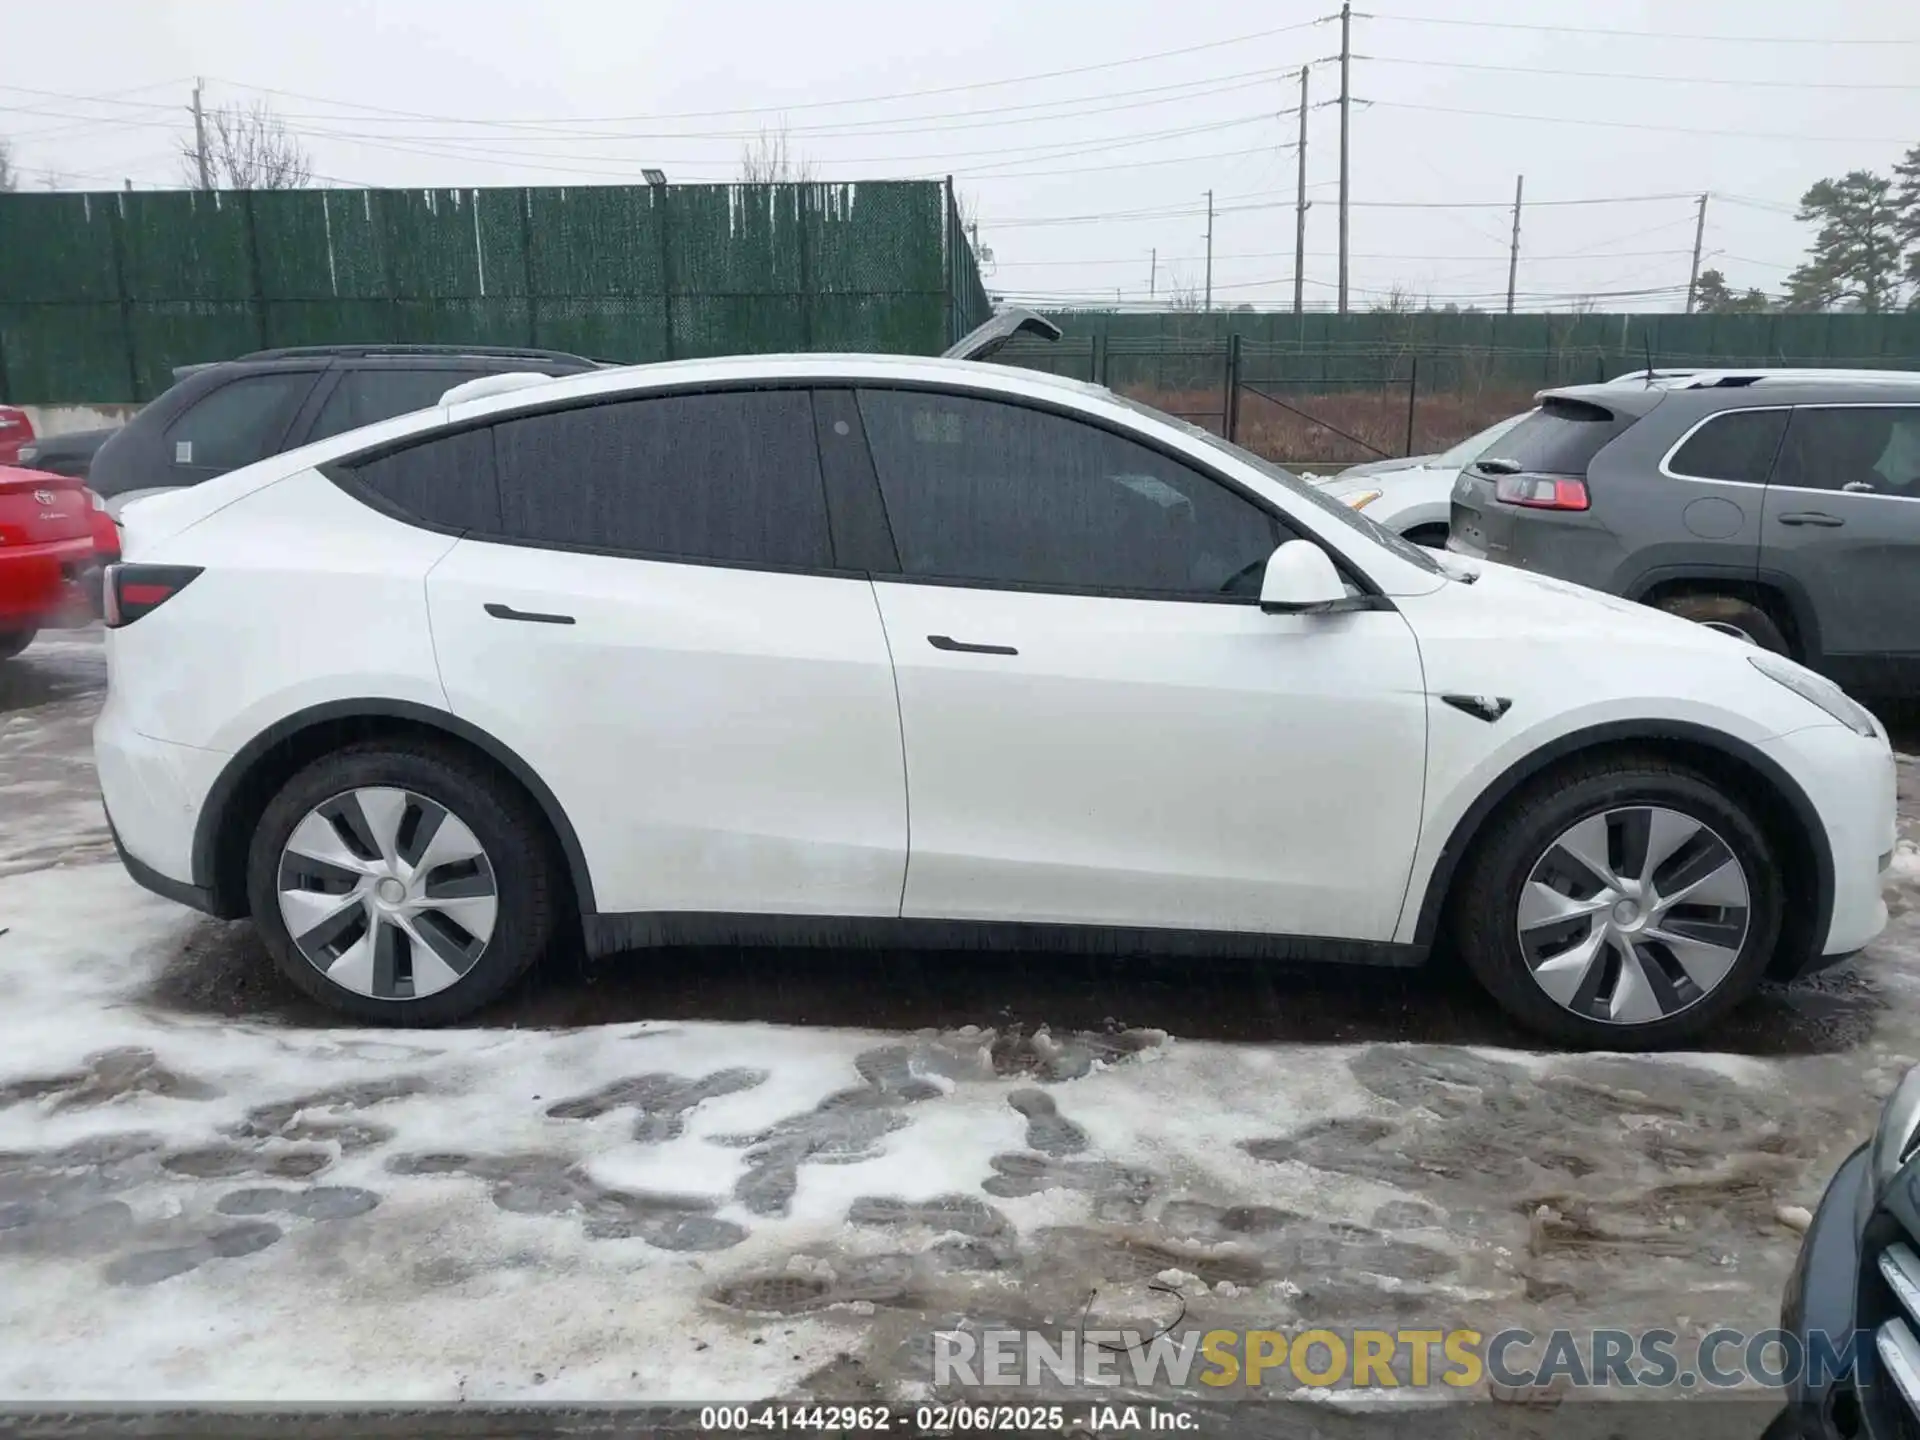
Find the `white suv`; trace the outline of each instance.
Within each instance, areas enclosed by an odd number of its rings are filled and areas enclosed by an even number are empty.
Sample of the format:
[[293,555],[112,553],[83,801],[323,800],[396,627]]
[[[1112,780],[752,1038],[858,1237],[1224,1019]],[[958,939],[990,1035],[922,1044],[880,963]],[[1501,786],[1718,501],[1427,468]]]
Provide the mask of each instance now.
[[1664,1042],[1709,1024],[1767,976],[1791,977],[1865,945],[1886,923],[1879,876],[1894,846],[1894,763],[1875,719],[1817,675],[1697,625],[1501,567],[1422,552],[1245,451],[1102,389],[1030,372],[947,359],[801,355],[709,360],[594,373],[443,406],[333,438],[128,509],[125,562],[109,577],[109,698],[95,730],[102,790],[128,870],[147,887],[222,917],[251,915],[290,980],[356,1019],[424,1025],[458,1019],[502,992],[555,943],[597,954],[677,941],[985,947],[1408,964],[1457,953],[1515,1017],[1564,1041],[1620,1047]]

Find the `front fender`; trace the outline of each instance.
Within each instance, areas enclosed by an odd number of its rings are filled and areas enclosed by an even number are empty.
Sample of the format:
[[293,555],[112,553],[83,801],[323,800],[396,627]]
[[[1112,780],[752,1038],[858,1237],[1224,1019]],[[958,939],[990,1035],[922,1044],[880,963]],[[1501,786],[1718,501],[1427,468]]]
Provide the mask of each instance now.
[[[1819,814],[1799,782],[1759,746],[1774,733],[1745,715],[1700,702],[1669,701],[1665,713],[1650,709],[1647,700],[1612,699],[1551,714],[1509,736],[1492,735],[1514,712],[1492,723],[1461,712],[1434,695],[1430,700],[1428,794],[1410,882],[1393,939],[1428,947],[1435,939],[1444,902],[1461,859],[1494,811],[1529,779],[1551,765],[1583,750],[1626,743],[1678,742],[1708,748],[1741,763],[1768,780],[1810,836],[1825,835]],[[1834,876],[1830,847],[1816,843],[1816,933],[1825,935],[1833,904]]]

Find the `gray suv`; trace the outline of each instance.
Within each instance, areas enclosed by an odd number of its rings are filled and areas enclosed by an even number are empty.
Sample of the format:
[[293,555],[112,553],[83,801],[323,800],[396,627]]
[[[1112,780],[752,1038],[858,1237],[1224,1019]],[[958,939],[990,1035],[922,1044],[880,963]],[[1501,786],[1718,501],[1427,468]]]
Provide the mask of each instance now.
[[1883,372],[1704,371],[1542,391],[1539,410],[1460,475],[1452,494],[1449,549],[1553,576],[1656,606],[1796,658],[1858,694],[1885,698],[1920,693],[1920,375]]

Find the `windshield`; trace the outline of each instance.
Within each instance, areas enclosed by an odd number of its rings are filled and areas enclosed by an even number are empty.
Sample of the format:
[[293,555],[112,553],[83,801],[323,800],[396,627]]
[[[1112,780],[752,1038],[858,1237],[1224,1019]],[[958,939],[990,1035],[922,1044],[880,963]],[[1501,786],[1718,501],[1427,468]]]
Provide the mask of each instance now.
[[1530,410],[1507,418],[1473,435],[1442,453],[1433,463],[1434,468],[1462,469],[1486,452],[1487,448],[1536,412]]
[[1329,497],[1318,488],[1280,466],[1205,429],[1139,401],[1115,393],[1113,397],[1122,404],[1162,422],[1170,422],[1205,444],[1253,467],[1297,497],[1404,560],[1429,573],[1447,574],[1427,551],[1376,524],[1340,500]]

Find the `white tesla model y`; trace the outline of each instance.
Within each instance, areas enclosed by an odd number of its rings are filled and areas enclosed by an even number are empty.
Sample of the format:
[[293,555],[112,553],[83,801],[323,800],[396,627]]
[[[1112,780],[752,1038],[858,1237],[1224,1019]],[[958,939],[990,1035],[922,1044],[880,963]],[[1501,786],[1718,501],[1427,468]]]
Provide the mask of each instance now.
[[1793,977],[1866,945],[1886,923],[1879,878],[1894,846],[1894,765],[1882,727],[1827,680],[1706,628],[1572,587],[1415,548],[1261,459],[1103,389],[1012,368],[948,359],[821,355],[722,359],[603,371],[465,399],[348,433],[127,510],[125,556],[108,583],[110,688],[95,734],[101,785],[126,867],[149,888],[222,917],[250,916],[291,981],[359,1021],[453,1022],[502,992],[559,938],[579,934],[592,954],[692,941],[1045,948],[1404,965],[1458,957],[1513,1016],[1563,1042],[1625,1048],[1667,1042],[1711,1024],[1766,977]]

